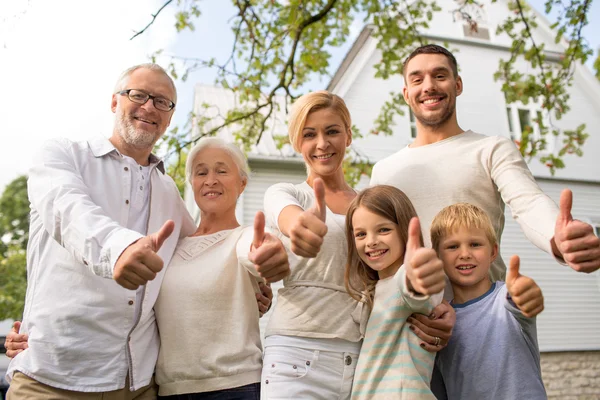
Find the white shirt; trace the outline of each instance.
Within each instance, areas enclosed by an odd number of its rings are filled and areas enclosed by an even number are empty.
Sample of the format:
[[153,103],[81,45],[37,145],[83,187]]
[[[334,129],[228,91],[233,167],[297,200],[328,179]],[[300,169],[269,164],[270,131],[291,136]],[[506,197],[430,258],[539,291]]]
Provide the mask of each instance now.
[[[131,229],[131,187],[135,180],[129,164],[106,138],[99,138],[90,141],[72,142],[65,139],[51,140],[44,144],[35,159],[29,177],[28,188],[31,205],[30,237],[27,254],[28,285],[21,333],[29,333],[29,348],[12,359],[7,374],[9,379],[17,370],[43,383],[62,389],[89,392],[102,392],[123,388],[128,370],[132,390],[148,385],[153,373],[159,349],[159,340],[153,308],[164,275],[165,267],[143,290],[141,301],[136,301],[136,292],[122,287],[112,279],[114,265],[124,249],[144,235]],[[161,161],[151,155],[149,209],[146,228],[150,234],[158,230],[168,218],[174,220],[176,229],[157,252],[167,266],[179,238],[191,234],[195,228],[173,181],[166,175]]]

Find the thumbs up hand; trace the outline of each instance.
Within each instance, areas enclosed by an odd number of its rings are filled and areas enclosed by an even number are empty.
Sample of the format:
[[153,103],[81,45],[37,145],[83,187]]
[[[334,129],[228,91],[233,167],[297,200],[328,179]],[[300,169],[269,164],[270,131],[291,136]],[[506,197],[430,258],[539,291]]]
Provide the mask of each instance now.
[[291,227],[290,231],[291,248],[294,253],[300,256],[313,258],[317,256],[323,242],[323,239],[327,232],[327,225],[325,224],[326,216],[325,190],[322,179],[318,178],[313,181],[313,187],[315,198],[315,204],[309,209],[301,213]]
[[600,268],[600,239],[594,235],[594,230],[592,226],[579,220],[574,220],[571,214],[573,199],[572,190],[566,189],[561,192],[559,207],[560,211],[555,224],[555,232],[552,242],[554,251],[557,256],[561,256],[570,267],[576,271],[590,273]]
[[411,219],[409,226],[408,239],[406,246],[404,258],[404,263],[409,289],[420,294],[427,295],[431,295],[441,292],[445,287],[445,276],[442,262],[437,256],[436,252],[432,249],[422,247],[421,240],[421,230],[419,220],[417,217]]
[[254,235],[250,252],[248,255],[249,260],[254,264],[257,271],[262,278],[268,283],[279,281],[289,275],[290,271],[287,253],[281,241],[269,233],[265,231],[265,216],[260,210],[256,214],[254,222]]
[[533,279],[520,274],[519,270],[520,266],[520,258],[515,255],[511,257],[505,283],[508,291],[513,301],[525,317],[532,318],[544,310],[544,300],[542,292],[540,288]]
[[135,290],[140,286],[155,278],[157,273],[161,271],[164,263],[157,253],[164,242],[172,233],[174,229],[174,222],[171,220],[167,220],[160,230],[151,235],[142,238],[127,247],[119,257],[115,265],[113,273],[113,279],[120,285],[128,289]]

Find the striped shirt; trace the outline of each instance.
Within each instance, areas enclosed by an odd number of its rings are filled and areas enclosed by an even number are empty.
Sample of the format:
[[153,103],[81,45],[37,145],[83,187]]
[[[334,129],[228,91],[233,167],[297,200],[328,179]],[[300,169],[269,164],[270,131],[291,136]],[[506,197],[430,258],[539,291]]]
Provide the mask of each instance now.
[[365,336],[359,357],[352,389],[352,399],[435,399],[430,389],[430,383],[435,355],[421,348],[419,338],[411,332],[406,321],[411,314],[416,312],[428,315],[442,300],[442,293],[431,296],[422,296],[409,292],[406,283],[405,270],[402,266],[393,277],[378,281],[375,292],[373,309],[369,318]]

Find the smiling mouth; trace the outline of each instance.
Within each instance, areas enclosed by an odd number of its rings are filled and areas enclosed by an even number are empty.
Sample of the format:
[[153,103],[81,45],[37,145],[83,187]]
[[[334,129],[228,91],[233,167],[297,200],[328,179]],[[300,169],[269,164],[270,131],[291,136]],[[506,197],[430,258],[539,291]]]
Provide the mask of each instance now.
[[313,158],[316,158],[318,160],[327,160],[333,157],[334,153],[327,153],[329,154],[319,155],[314,155]]
[[470,270],[475,268],[477,266],[473,265],[470,265],[470,264],[468,265],[460,265],[456,267],[457,269],[462,271],[463,270]]
[[367,256],[370,258],[378,258],[388,252],[388,250],[386,249],[384,250],[379,250],[368,252],[366,252]]
[[133,117],[135,120],[143,122],[148,124],[157,125],[155,122],[142,118],[138,117]]
[[212,198],[214,198],[219,196],[223,193],[218,192],[210,191],[212,192],[208,192],[202,195],[205,197]]

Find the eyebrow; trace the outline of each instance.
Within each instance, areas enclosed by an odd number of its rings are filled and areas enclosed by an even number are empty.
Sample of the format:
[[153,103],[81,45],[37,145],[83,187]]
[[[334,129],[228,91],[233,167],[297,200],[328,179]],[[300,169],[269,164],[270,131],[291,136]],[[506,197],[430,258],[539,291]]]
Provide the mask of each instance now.
[[[341,128],[341,125],[337,124],[331,124],[333,125],[326,126],[325,129],[329,129],[333,127],[337,127]],[[303,130],[316,130],[316,128],[310,127],[304,127]]]
[[[450,71],[447,67],[441,66],[439,67],[437,67],[432,70],[432,73],[444,72],[449,73]],[[410,77],[417,75],[422,75],[423,73],[423,71],[419,70],[414,70],[416,71],[412,71],[407,75]]]
[[[228,165],[226,163],[222,162],[218,162],[214,165],[218,167],[220,167],[225,166],[223,167],[228,167]],[[207,167],[207,164],[205,163],[197,163],[195,167],[196,169],[202,167]]]

